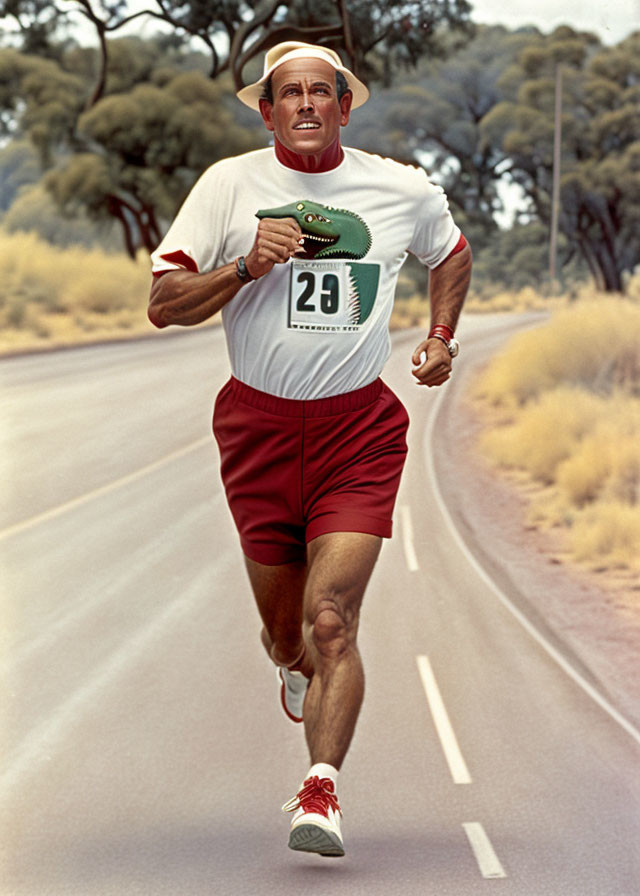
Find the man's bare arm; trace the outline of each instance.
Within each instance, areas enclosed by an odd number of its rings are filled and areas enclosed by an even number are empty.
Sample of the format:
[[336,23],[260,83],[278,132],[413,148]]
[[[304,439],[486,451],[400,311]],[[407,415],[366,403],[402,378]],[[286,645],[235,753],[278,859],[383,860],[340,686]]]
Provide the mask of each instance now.
[[[471,274],[472,256],[469,244],[459,252],[451,256],[430,272],[430,285],[431,323],[444,325],[454,331],[468,290]],[[446,345],[440,338],[427,338],[417,346],[412,356],[412,363],[417,366],[412,372],[419,384],[428,386],[441,385],[449,378],[452,366],[452,360]],[[421,356],[425,353],[424,362]]]
[[238,293],[243,284],[236,274],[235,262],[219,268],[212,272],[203,274],[182,270],[169,271],[155,278],[152,285],[148,313],[149,320],[160,329],[173,324],[185,326],[195,325],[210,318]]
[[[196,273],[184,270],[169,271],[154,279],[152,286],[148,312],[149,319],[157,327],[162,328],[172,324],[190,326],[203,322],[215,314],[237,294],[244,284],[237,275],[234,262],[207,273]],[[252,278],[257,279],[270,271],[275,264],[284,262],[301,250],[299,242],[302,230],[293,218],[275,219],[264,218],[259,222],[253,247],[244,261]]]

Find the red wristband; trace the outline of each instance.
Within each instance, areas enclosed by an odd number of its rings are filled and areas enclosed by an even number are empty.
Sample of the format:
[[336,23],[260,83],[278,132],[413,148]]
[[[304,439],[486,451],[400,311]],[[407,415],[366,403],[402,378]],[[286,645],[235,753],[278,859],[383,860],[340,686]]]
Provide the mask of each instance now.
[[448,342],[454,338],[454,331],[446,325],[437,324],[432,326],[429,332],[428,338],[444,338]]

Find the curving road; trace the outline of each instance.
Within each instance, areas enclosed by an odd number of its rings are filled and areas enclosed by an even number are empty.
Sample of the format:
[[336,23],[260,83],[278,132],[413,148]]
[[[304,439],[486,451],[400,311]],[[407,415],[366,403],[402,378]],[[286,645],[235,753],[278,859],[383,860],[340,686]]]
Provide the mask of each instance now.
[[[287,819],[278,808],[294,791],[308,764],[302,732],[281,716],[272,669],[258,644],[259,628],[221,488],[209,423],[214,394],[229,373],[221,331],[204,330],[142,341],[11,359],[0,363],[2,414],[0,470],[5,498],[0,509],[2,612],[0,667],[3,685],[0,787],[0,894],[97,896],[301,893],[465,896],[482,892],[524,896],[637,896],[640,887],[640,734],[599,699],[562,650],[528,631],[526,613],[473,560],[473,546],[461,542],[438,487],[432,461],[444,391],[415,388],[407,364],[417,334],[398,334],[385,377],[403,398],[411,414],[411,451],[396,514],[396,536],[386,544],[366,598],[360,641],[368,674],[365,704],[340,785],[347,856],[338,863],[286,850]],[[497,316],[464,320],[459,367],[497,348],[512,324]]]

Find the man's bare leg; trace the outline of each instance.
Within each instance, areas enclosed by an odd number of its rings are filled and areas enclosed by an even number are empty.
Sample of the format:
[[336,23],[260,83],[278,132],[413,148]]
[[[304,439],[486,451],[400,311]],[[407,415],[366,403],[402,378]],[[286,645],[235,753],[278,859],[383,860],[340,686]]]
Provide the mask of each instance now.
[[[268,568],[247,559],[247,567],[256,599],[264,624],[262,639],[269,655],[276,663],[299,669],[311,679],[304,695],[303,721],[312,764],[299,792],[282,807],[293,814],[288,844],[291,849],[335,856],[345,855],[340,826],[341,811],[336,794],[337,775],[352,739],[364,694],[364,675],[356,640],[362,599],[381,547],[381,538],[361,533],[330,533],[314,539],[308,546],[307,562]],[[301,642],[303,646],[302,660],[294,660]]]
[[262,642],[274,664],[301,671],[309,678],[313,675],[313,668],[305,650],[305,646],[302,634],[303,618],[303,598],[307,575],[307,562],[290,563],[272,566],[264,565],[245,557],[246,566],[254,595],[264,626],[261,635]]
[[364,674],[356,639],[362,598],[381,548],[381,538],[363,533],[340,532],[326,534],[315,539],[308,545],[308,570],[304,599],[303,633],[307,651],[314,673],[306,695],[303,715],[306,735],[312,765],[321,762],[340,768],[352,738],[364,694]]

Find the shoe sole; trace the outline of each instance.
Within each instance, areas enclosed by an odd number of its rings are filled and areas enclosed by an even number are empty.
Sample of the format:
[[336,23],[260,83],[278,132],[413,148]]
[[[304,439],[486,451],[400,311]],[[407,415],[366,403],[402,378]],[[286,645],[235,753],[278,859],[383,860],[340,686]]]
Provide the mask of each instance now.
[[311,824],[302,824],[291,830],[288,845],[290,849],[314,853],[329,857],[342,857],[345,853],[343,845],[337,835],[317,825]]

